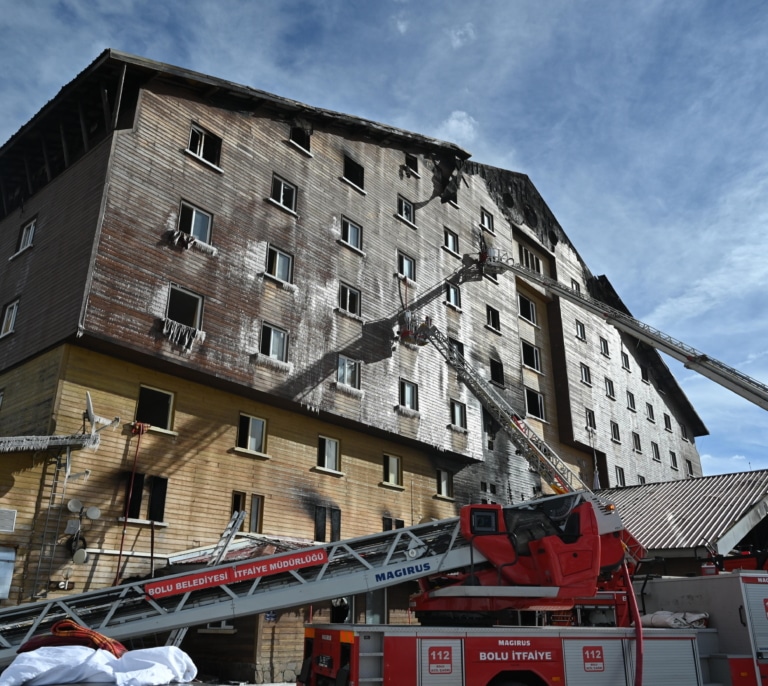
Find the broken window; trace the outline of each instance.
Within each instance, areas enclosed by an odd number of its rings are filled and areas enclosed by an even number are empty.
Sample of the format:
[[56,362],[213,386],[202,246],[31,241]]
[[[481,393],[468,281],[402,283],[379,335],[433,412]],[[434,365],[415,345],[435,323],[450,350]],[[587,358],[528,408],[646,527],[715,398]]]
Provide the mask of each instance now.
[[290,128],[289,140],[307,152],[310,152],[310,143],[311,133],[302,127],[294,126]]
[[413,204],[402,196],[398,196],[397,203],[397,215],[410,224],[415,224],[415,209]]
[[203,297],[173,284],[170,287],[166,318],[172,321],[197,330],[201,329],[201,321]]
[[448,283],[446,285],[446,303],[457,309],[461,309],[461,294],[459,286],[454,284]]
[[525,388],[526,409],[527,415],[543,420],[545,419],[544,404],[544,398],[542,394],[529,388]]
[[339,448],[339,440],[323,436],[319,436],[318,445],[317,466],[326,469],[333,471],[340,471]]
[[418,401],[418,386],[414,383],[401,378],[400,380],[399,402],[400,406],[417,412],[419,408]]
[[466,405],[464,403],[454,400],[450,400],[451,424],[462,429],[466,429],[467,427]]
[[288,336],[288,332],[266,323],[262,327],[262,332],[260,350],[261,354],[273,359],[283,362],[287,362]]
[[183,232],[204,243],[210,243],[210,233],[212,220],[211,215],[188,203],[182,201],[180,210],[178,227],[179,231]]
[[339,308],[342,310],[359,317],[361,309],[361,296],[360,291],[349,286],[341,282],[339,289]]
[[490,373],[491,381],[501,386],[505,385],[504,368],[503,363],[499,360],[490,357]]
[[265,496],[258,494],[251,494],[251,506],[248,531],[252,533],[262,533],[262,526]]
[[266,420],[245,414],[241,414],[239,420],[237,438],[237,447],[259,453],[265,453],[266,428]]
[[488,327],[496,331],[500,331],[500,314],[498,310],[489,305],[488,304],[486,308],[487,314],[487,320],[486,322]]
[[315,542],[326,542],[327,530],[327,520],[330,519],[330,541],[338,541],[341,537],[341,510],[337,507],[315,506],[314,538]]
[[220,155],[222,142],[221,138],[217,136],[197,125],[193,124],[191,129],[188,148],[188,152],[218,167],[220,162]]
[[407,171],[414,175],[418,176],[418,158],[414,155],[405,153],[405,167]]
[[18,311],[19,301],[18,299],[5,305],[3,309],[2,327],[0,330],[0,337],[13,333],[15,325],[15,321]]
[[521,339],[522,359],[524,365],[539,372],[541,371],[540,351],[537,347]]
[[297,188],[278,176],[274,174],[272,184],[271,199],[279,205],[292,212],[296,211]]
[[401,458],[397,456],[386,454],[383,457],[383,482],[388,484],[402,486]]
[[342,241],[347,244],[359,250],[362,250],[362,228],[357,224],[342,216]]
[[343,175],[344,179],[360,189],[364,189],[364,167],[345,154],[344,159],[344,170]]
[[395,518],[388,516],[382,516],[382,531],[388,531],[401,528],[404,528],[405,525],[404,520]]
[[337,381],[338,383],[358,389],[360,388],[360,361],[347,357],[343,355],[339,355],[337,365]]
[[292,265],[293,259],[291,255],[280,250],[271,245],[268,249],[267,260],[267,274],[268,274],[283,282],[290,283],[292,278]]
[[24,224],[21,228],[16,249],[17,253],[22,251],[32,246],[36,225],[36,218]]
[[536,309],[535,303],[526,297],[518,293],[519,316],[533,324],[537,324]]
[[135,416],[135,422],[144,424],[148,424],[152,427],[168,430],[172,427],[173,394],[156,388],[142,385],[140,387]]

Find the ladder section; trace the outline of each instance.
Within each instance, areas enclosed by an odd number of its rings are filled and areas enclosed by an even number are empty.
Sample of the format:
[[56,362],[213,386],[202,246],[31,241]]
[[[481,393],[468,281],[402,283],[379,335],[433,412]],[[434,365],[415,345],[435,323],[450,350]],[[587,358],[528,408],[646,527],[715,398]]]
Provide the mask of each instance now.
[[504,271],[510,271],[547,288],[569,301],[578,305],[606,319],[610,324],[676,359],[688,367],[764,409],[768,409],[768,386],[668,335],[606,304],[574,290],[555,280],[515,263],[512,258],[494,251],[489,251],[483,265],[488,273],[500,273]]
[[446,360],[456,371],[459,377],[504,430],[532,467],[556,493],[563,493],[579,490],[590,490],[579,477],[533,430],[524,419],[502,395],[473,368],[450,342],[448,338],[428,321],[417,330],[417,335],[421,335],[431,342]]
[[383,588],[421,577],[469,567],[487,561],[460,535],[459,517],[309,548],[286,554],[272,555],[235,563],[199,569],[189,573],[153,579],[46,601],[0,609],[0,666],[11,663],[20,645],[35,635],[47,633],[56,621],[68,617],[82,625],[119,640],[315,602]]

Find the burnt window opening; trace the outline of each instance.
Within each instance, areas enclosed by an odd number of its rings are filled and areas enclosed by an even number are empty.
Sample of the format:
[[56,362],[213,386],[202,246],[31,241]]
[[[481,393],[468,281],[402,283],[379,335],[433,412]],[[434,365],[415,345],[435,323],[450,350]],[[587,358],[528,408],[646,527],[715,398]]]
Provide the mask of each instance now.
[[[337,541],[341,539],[341,511],[338,507],[332,506],[328,507],[324,506],[315,506],[314,529],[314,542]],[[328,521],[330,521],[330,538],[327,538],[328,534],[327,527]]]
[[486,312],[487,310],[487,326],[495,331],[500,331],[500,314],[498,310],[487,304]]
[[524,365],[541,373],[541,362],[539,349],[535,346],[521,339],[522,360]]
[[405,156],[405,166],[406,172],[408,176],[412,175],[419,176],[418,162],[418,158],[414,155],[406,153]]
[[535,303],[526,297],[518,293],[518,298],[519,316],[533,324],[537,323]]
[[142,473],[137,473],[126,472],[126,514],[128,519],[144,519],[156,522],[163,522],[167,493],[168,479],[160,476],[148,476]]
[[494,445],[495,437],[501,428],[501,426],[495,418],[483,407],[482,414],[483,430],[486,440],[486,448],[489,450],[494,450]]
[[345,154],[344,159],[344,167],[343,178],[360,189],[364,189],[364,167]]
[[310,147],[311,131],[298,126],[294,126],[290,128],[289,140],[307,152],[310,152]]
[[191,154],[202,159],[211,164],[218,167],[220,163],[220,156],[222,143],[222,139],[199,126],[193,124],[191,128],[188,150]]
[[387,516],[382,516],[382,531],[389,531],[397,529],[404,528],[405,525],[404,520]]
[[544,402],[544,398],[542,394],[529,388],[525,388],[526,410],[528,415],[543,420],[545,419]]
[[162,390],[142,385],[139,390],[139,394],[134,422],[148,424],[153,427],[167,430],[171,430],[171,421],[173,405],[173,394]]
[[501,386],[505,386],[504,373],[504,367],[501,361],[490,357],[490,370],[491,382]]
[[200,329],[203,299],[201,296],[171,284],[169,295],[167,310],[167,318],[171,320],[195,329]]

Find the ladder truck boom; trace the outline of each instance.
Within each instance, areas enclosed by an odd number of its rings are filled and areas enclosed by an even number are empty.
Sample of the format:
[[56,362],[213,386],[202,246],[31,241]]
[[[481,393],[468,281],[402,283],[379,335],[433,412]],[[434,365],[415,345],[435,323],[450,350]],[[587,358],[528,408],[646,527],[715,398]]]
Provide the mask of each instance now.
[[489,249],[486,253],[481,253],[479,261],[486,273],[493,274],[510,272],[537,283],[569,301],[603,318],[618,329],[669,355],[683,364],[764,409],[768,409],[768,386],[668,335],[604,303],[572,289],[557,281],[514,262],[513,259],[493,249]]

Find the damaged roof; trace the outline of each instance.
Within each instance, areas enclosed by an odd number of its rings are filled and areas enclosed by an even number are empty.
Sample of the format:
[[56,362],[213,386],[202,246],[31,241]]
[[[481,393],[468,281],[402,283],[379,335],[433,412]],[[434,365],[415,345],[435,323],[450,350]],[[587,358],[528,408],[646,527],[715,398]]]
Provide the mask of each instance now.
[[729,553],[762,522],[768,512],[768,470],[751,471],[601,490],[598,494],[614,502],[626,527],[647,550],[649,556],[670,557],[693,557],[709,548],[722,555]]

